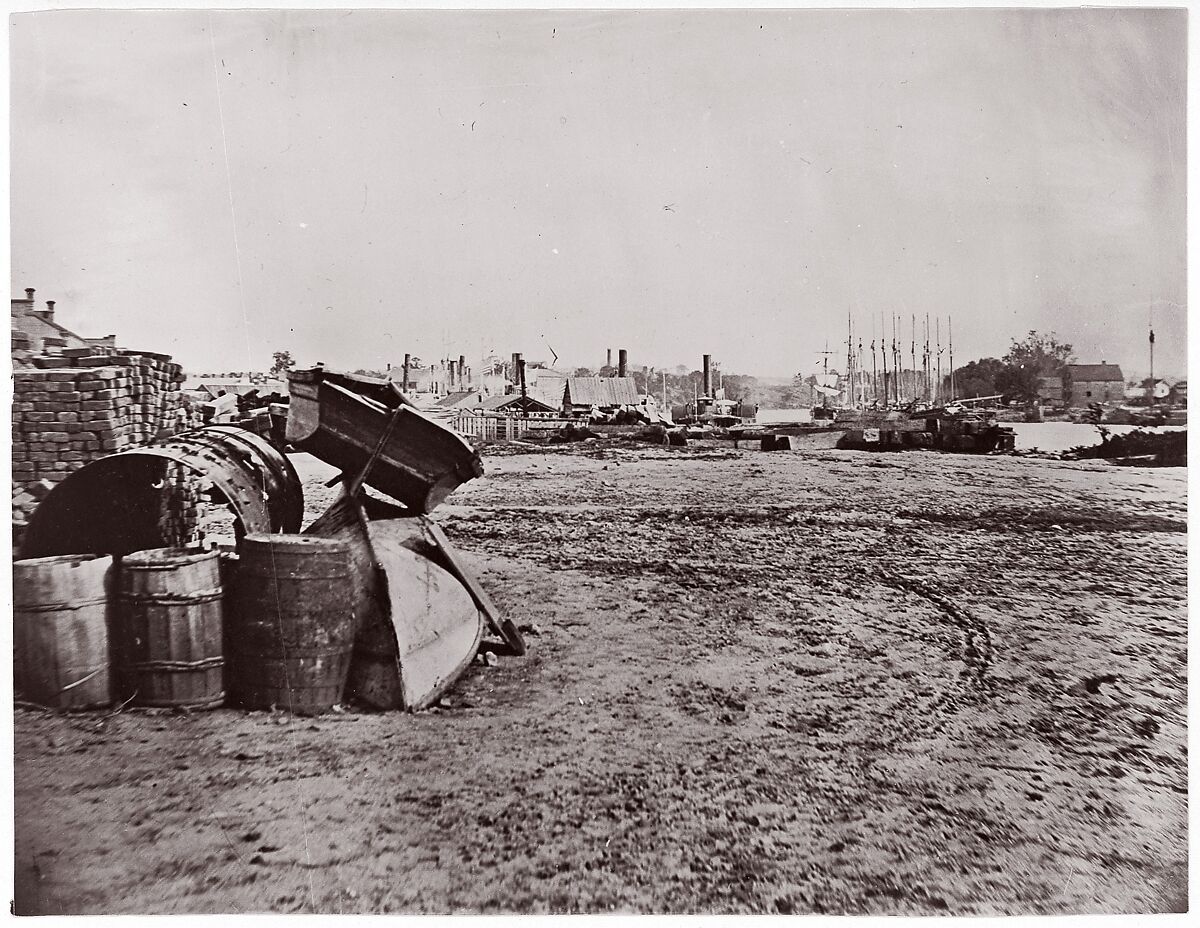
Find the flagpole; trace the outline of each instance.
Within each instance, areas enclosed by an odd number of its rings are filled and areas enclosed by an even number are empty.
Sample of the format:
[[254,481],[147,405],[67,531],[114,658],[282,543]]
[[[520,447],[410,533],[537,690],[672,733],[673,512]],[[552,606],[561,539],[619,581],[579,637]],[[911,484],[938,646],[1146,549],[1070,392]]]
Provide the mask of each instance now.
[[1152,328],[1151,327],[1149,336],[1150,358],[1150,370],[1151,390],[1153,395],[1154,385],[1154,350],[1155,336]]

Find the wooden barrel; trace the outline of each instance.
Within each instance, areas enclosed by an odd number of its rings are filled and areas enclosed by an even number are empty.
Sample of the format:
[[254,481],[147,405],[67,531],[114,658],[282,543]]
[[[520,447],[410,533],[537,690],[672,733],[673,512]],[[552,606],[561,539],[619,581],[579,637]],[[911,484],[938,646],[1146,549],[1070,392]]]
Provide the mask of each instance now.
[[165,548],[140,551],[124,556],[121,565],[121,592],[115,633],[117,666],[122,699],[129,699],[136,705],[158,707],[214,708],[225,700],[222,590],[218,552]]
[[345,540],[282,534],[248,534],[243,540],[234,584],[229,599],[230,688],[234,699],[246,709],[280,708],[303,714],[318,714],[341,701],[353,648],[355,631],[349,548]]
[[21,698],[57,709],[83,709],[109,706],[112,702],[108,624],[109,593],[114,571],[112,556],[68,555],[21,560],[14,562],[14,692]]

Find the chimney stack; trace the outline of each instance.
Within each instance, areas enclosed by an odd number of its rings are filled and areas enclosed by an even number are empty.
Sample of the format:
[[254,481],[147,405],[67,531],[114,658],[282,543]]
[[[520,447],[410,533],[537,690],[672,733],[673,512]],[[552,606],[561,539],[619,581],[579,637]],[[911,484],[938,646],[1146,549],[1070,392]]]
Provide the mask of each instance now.
[[511,380],[513,381],[514,391],[522,385],[524,378],[524,366],[522,357],[522,353],[514,352],[512,356],[512,362],[513,366]]
[[610,347],[607,351],[606,367],[610,367],[611,369],[612,363],[612,350]]
[[703,395],[710,398],[712,394],[711,387],[711,354],[703,354]]
[[410,365],[411,357],[410,353],[405,353],[403,365],[403,376],[402,391],[408,391],[409,387],[408,386]]
[[627,376],[627,350],[623,348],[618,351],[618,376],[623,377]]
[[51,300],[46,301],[46,308],[40,312],[42,318],[47,321],[53,321],[54,315],[55,301]]
[[35,289],[31,288],[25,288],[26,298],[27,301],[32,302],[34,299]]

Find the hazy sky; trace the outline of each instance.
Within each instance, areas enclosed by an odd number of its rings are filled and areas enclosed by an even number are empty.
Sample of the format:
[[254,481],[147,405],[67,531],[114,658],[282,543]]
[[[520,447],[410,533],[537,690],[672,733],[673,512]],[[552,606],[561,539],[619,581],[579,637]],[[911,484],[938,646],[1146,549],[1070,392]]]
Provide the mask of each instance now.
[[1185,372],[1185,11],[1029,10],[712,12],[48,12],[11,17],[12,285],[58,301],[60,320],[86,336],[116,332],[121,344],[171,352],[192,371],[269,367],[272,350],[289,348],[300,362],[376,368],[412,352],[424,358],[516,351],[568,365],[603,363],[605,348],[628,347],[634,364],[698,366],[707,351],[729,371],[784,375],[815,368],[818,350],[843,340],[849,311],[869,345],[872,321],[890,313],[954,315],[955,362],[1004,353],[1011,336],[1051,328],[1085,361],[1113,360],[1136,372],[1147,369],[1147,328],[1153,306],[1157,372]]

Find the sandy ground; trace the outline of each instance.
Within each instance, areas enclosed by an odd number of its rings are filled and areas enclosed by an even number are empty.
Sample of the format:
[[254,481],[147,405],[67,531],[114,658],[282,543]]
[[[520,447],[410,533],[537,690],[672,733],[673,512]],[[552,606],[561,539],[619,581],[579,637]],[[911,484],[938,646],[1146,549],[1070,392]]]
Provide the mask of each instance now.
[[588,451],[488,456],[488,476],[461,488],[438,513],[504,611],[535,629],[529,654],[474,666],[438,709],[418,716],[353,712],[309,719],[225,710],[187,715],[142,711],[64,716],[18,708],[15,729],[17,910],[32,913],[380,912],[553,912],[574,911],[958,914],[1182,911],[1186,905],[1186,472],[1178,470],[925,453],[777,452],[696,448]]

